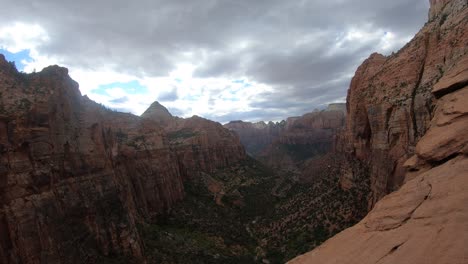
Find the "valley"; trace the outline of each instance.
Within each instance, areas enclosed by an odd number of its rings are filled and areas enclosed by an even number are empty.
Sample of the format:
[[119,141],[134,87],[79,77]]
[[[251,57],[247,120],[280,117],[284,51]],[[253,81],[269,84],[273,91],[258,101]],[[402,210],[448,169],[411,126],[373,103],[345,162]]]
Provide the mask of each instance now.
[[56,65],[28,74],[17,70],[16,66],[0,54],[0,264],[32,263],[298,263],[408,263],[468,263],[466,258],[468,165],[468,108],[468,3],[464,0],[430,0],[429,20],[415,37],[399,51],[388,56],[373,53],[359,66],[349,86],[346,103],[334,103],[325,108],[277,122],[249,122],[238,120],[222,124],[195,115],[187,118],[177,117],[156,100],[141,116],[115,111],[82,96],[78,84],[68,75],[68,69]]

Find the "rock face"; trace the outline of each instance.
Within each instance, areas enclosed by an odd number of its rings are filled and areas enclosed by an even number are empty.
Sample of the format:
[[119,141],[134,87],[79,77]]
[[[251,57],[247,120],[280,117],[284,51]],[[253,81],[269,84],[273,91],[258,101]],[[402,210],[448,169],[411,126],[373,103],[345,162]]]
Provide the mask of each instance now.
[[297,169],[297,164],[302,162],[314,156],[324,154],[331,150],[336,132],[344,126],[345,118],[345,104],[331,104],[326,110],[308,113],[300,117],[291,117],[284,121],[277,123],[270,122],[267,124],[263,122],[253,123],[238,121],[234,121],[225,125],[225,127],[237,133],[247,150],[251,150],[253,156],[263,161],[272,167],[281,168]]
[[276,122],[278,123],[271,122],[265,123],[264,121],[255,123],[240,121],[232,121],[223,126],[228,129],[237,133],[242,143],[245,147],[247,152],[255,158],[261,152],[284,132],[286,124],[286,121]]
[[327,110],[308,113],[300,117],[296,117],[288,118],[286,122],[285,131],[275,140],[259,154],[259,159],[274,168],[280,168],[295,171],[301,168],[303,163],[309,159],[314,157],[323,155],[329,152],[333,149],[334,142],[337,131],[343,128],[345,121],[345,113],[341,110]]
[[[363,159],[369,160],[374,172],[386,172],[385,168],[374,165],[385,156],[397,166],[405,168],[397,182],[406,182],[400,189],[386,196],[376,203],[372,211],[358,224],[340,233],[315,250],[294,259],[288,263],[467,263],[468,213],[468,146],[468,109],[465,104],[468,97],[468,78],[466,74],[468,53],[468,10],[466,1],[431,1],[430,21],[412,41],[393,57],[387,58],[375,54],[358,69],[349,92],[349,112],[348,135],[354,140],[351,148]],[[384,95],[375,93],[375,80],[382,81],[387,74],[389,78],[383,87],[391,84],[394,77],[401,81],[410,80],[395,72],[394,63],[404,61],[412,50],[413,63],[401,64],[399,69],[407,71],[408,77],[413,73],[411,64],[421,65],[418,78],[413,78],[406,84],[416,89],[408,107],[407,98],[395,106],[393,96],[383,100]],[[357,104],[357,91],[362,94],[371,93],[370,100],[363,105]],[[380,180],[376,174],[373,179],[377,199]],[[394,183],[397,173],[384,174],[387,178],[387,182]],[[408,143],[411,147],[404,151],[397,141]],[[426,51],[417,53],[421,41]],[[382,107],[377,108],[371,103],[375,101],[381,102]],[[395,155],[399,149],[403,154],[400,161]],[[420,105],[428,105],[427,113],[421,109]],[[397,135],[395,143],[391,143],[391,135]],[[368,124],[367,128],[359,129],[359,124]],[[386,118],[375,118],[384,113]],[[369,158],[369,155],[376,155],[377,159]],[[403,96],[406,89],[399,89]],[[387,136],[380,134],[387,131]],[[399,117],[393,113],[400,113]]]
[[155,103],[145,114],[146,118],[111,111],[81,96],[76,82],[69,78],[67,69],[56,66],[47,67],[41,72],[28,75],[19,72],[0,55],[0,263],[85,263],[105,262],[107,256],[126,255],[142,260],[144,254],[143,245],[136,227],[137,223],[150,220],[169,209],[184,197],[183,180],[189,170],[194,174],[199,171],[207,171],[245,158],[245,153],[237,138],[218,124],[204,120],[192,119],[180,121],[177,132],[186,128],[199,134],[181,140],[161,127],[159,122],[172,122],[171,115]]
[[173,117],[167,109],[158,102],[157,101],[153,103],[152,103],[148,109],[141,115],[141,117],[146,118],[152,119],[162,125],[165,125],[170,122],[173,118]]
[[192,177],[196,175],[200,172],[213,172],[216,168],[225,167],[245,159],[246,155],[245,151],[238,137],[232,132],[226,129],[221,124],[196,116],[187,119],[175,118],[165,127],[171,148],[176,155],[182,175],[185,177]]
[[172,151],[176,154],[181,174],[187,179],[196,175],[200,172],[204,172],[208,173],[212,172],[217,168],[226,167],[246,158],[245,151],[240,142],[239,138],[233,133],[226,129],[220,124],[201,117],[195,116],[186,119],[172,116],[166,108],[157,102],[155,102],[142,114],[142,118],[157,122],[167,134],[168,143]]
[[465,74],[464,67],[455,65],[466,65],[465,59],[467,38],[466,27],[466,1],[434,1],[431,10],[431,20],[408,44],[397,53],[388,57],[373,53],[358,69],[352,81],[348,92],[347,105],[348,111],[346,132],[341,136],[343,145],[338,146],[343,151],[352,153],[371,166],[373,196],[371,200],[371,206],[386,194],[399,188],[403,182],[405,171],[403,167],[404,162],[414,154],[416,144],[426,132],[430,125],[434,107],[435,97],[440,97],[439,92],[432,94],[431,90],[437,82],[447,79],[454,80]]

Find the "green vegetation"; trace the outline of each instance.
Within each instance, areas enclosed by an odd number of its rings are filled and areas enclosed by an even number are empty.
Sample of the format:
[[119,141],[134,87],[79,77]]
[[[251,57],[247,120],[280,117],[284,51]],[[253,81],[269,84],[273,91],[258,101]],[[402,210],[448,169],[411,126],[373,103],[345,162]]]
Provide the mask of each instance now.
[[24,98],[22,98],[22,99],[16,102],[16,105],[17,109],[21,110],[26,111],[30,110],[32,104],[28,99]]
[[315,156],[325,154],[330,148],[331,143],[329,142],[318,142],[314,144],[282,144],[280,145],[280,149],[284,151],[289,155],[296,161],[304,161]]
[[190,129],[182,129],[180,130],[168,133],[168,135],[167,135],[170,140],[184,139],[193,137],[198,135],[198,133],[193,131]]
[[445,13],[444,14],[443,13],[439,22],[439,26],[442,26],[445,22],[447,19],[448,15],[449,14]]
[[128,145],[138,150],[140,150],[144,149],[146,144],[147,144],[145,136],[141,135],[132,138],[128,140],[127,145]]
[[190,228],[179,227],[175,227],[164,225],[158,225],[154,224],[152,225],[140,226],[140,231],[143,235],[146,250],[151,263],[253,263],[251,256],[248,255],[246,251],[240,251],[235,256],[235,249],[228,247],[222,238],[208,233],[196,231]]
[[[255,250],[259,244],[247,229],[247,224],[254,220],[258,215],[274,208],[275,197],[270,194],[272,179],[274,175],[264,166],[252,159],[249,159],[234,166],[220,170],[210,174],[201,174],[185,182],[184,186],[186,194],[185,199],[170,211],[168,215],[160,218],[156,222],[141,228],[146,247],[149,251],[150,259],[156,263],[256,263],[255,259],[256,255]],[[223,204],[217,204],[215,198],[216,194],[209,190],[209,186],[214,183],[223,186],[224,194],[220,200]]]
[[[238,164],[209,174],[203,173],[184,182],[186,197],[169,212],[152,223],[140,226],[140,232],[144,241],[146,251],[152,263],[262,263],[262,259],[273,263],[282,263],[317,246],[336,233],[360,220],[367,212],[367,196],[369,185],[366,172],[356,161],[348,161],[350,167],[360,184],[348,190],[340,189],[340,167],[335,164],[342,164],[343,157],[330,157],[326,156],[320,168],[309,176],[315,180],[311,182],[299,182],[292,180],[292,175],[272,170],[252,159],[248,159]],[[214,185],[221,186],[222,194],[212,190]],[[282,193],[281,197],[275,194],[279,189]]]
[[120,143],[126,142],[128,139],[128,134],[125,133],[121,130],[120,130],[115,133],[115,134],[117,141]]

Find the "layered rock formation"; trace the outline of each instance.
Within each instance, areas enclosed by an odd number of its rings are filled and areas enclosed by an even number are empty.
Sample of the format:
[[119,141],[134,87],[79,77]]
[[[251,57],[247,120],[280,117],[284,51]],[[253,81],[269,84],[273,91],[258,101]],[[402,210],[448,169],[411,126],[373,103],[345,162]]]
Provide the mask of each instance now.
[[172,151],[176,154],[180,170],[184,177],[189,178],[196,175],[200,172],[212,172],[217,168],[226,167],[239,161],[245,159],[245,151],[240,142],[239,138],[220,124],[201,117],[195,116],[185,119],[172,116],[166,108],[155,101],[142,116],[143,118],[155,121],[162,127],[167,134],[168,142]]
[[[244,159],[245,153],[237,138],[218,124],[196,118],[180,121],[172,131],[190,130],[190,136],[173,135],[161,127],[161,122],[172,122],[170,113],[162,111],[153,111],[155,104],[147,112],[146,118],[111,111],[80,95],[77,83],[70,79],[65,68],[53,66],[29,75],[17,72],[13,65],[9,64],[1,55],[0,63],[0,263],[49,263],[104,262],[109,256],[126,255],[143,261],[144,247],[136,227],[137,223],[150,220],[167,210],[184,197],[183,180],[190,170],[192,175]],[[154,115],[164,118],[153,119]]]
[[[315,250],[294,259],[288,263],[468,263],[466,242],[468,237],[468,193],[468,133],[468,109],[465,104],[468,97],[468,5],[466,1],[431,1],[430,20],[411,42],[395,55],[388,58],[373,54],[358,70],[351,85],[348,96],[348,149],[363,160],[368,161],[372,168],[372,184],[375,200],[404,183],[401,188],[378,201],[371,212],[357,225],[340,233]],[[370,97],[363,105],[358,104],[358,100],[365,100],[363,93]],[[399,91],[399,97],[395,97],[395,90]],[[384,80],[382,87],[375,86]],[[386,160],[391,163],[378,165]],[[401,83],[398,90],[397,82]]]
[[239,121],[232,121],[224,125],[227,129],[234,131],[238,134],[240,139],[246,150],[251,156],[255,157],[259,154],[269,145],[283,133],[286,125],[286,121],[276,122],[277,123],[271,122],[266,123],[262,121],[256,123],[246,122],[238,120]]
[[255,157],[263,161],[267,164],[273,167],[293,170],[297,170],[297,165],[312,157],[325,154],[331,150],[334,142],[336,132],[344,126],[345,118],[345,104],[331,104],[326,110],[311,112],[299,117],[289,117],[286,121],[282,121],[278,123],[271,122],[267,124],[263,122],[253,123],[238,121],[233,121],[224,126],[236,132],[245,146],[247,150],[251,149]]
[[404,162],[413,155],[415,146],[428,129],[435,105],[431,88],[442,78],[448,75],[448,71],[464,57],[466,52],[466,22],[464,16],[466,8],[466,1],[433,1],[430,14],[431,20],[408,44],[397,53],[388,57],[378,54],[372,54],[358,69],[352,81],[348,92],[347,105],[348,111],[346,132],[342,137],[340,150],[352,153],[371,166],[373,196],[370,203],[373,204],[388,193],[399,188],[404,180]]
[[297,118],[288,118],[286,122],[286,129],[282,134],[259,154],[259,159],[273,167],[280,168],[292,171],[297,171],[302,169],[304,162],[311,158],[324,155],[332,150],[336,133],[344,126],[345,118],[345,113],[341,110],[329,110],[309,113]]

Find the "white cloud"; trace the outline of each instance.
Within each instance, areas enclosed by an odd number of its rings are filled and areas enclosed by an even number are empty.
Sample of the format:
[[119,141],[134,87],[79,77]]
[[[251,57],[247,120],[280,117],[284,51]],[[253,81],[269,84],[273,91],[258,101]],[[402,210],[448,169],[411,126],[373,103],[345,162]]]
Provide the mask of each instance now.
[[[296,2],[279,0],[263,1],[207,1],[203,2],[171,1],[144,1],[129,5],[127,1],[70,1],[48,0],[38,5],[34,0],[25,0],[20,3],[12,1],[3,4],[0,13],[0,47],[14,53],[23,50],[29,50],[32,61],[24,61],[24,71],[29,72],[53,64],[58,64],[68,68],[72,78],[79,82],[81,92],[94,100],[114,108],[126,109],[140,115],[154,100],[164,99],[163,104],[184,116],[199,115],[218,120],[222,118],[245,119],[281,118],[301,114],[324,103],[343,99],[350,79],[359,63],[372,52],[377,51],[387,54],[401,47],[422,24],[426,18],[427,0],[364,1],[360,6],[350,0],[318,1],[313,0]],[[138,94],[117,85],[107,89],[105,93],[95,90],[112,83],[127,83],[135,81],[148,89]],[[110,5],[116,12],[108,12]],[[233,82],[242,79],[245,83]]]
[[38,46],[47,42],[49,38],[46,32],[40,25],[36,24],[29,24],[16,22],[18,23],[11,24],[0,27],[0,47],[10,52],[15,53],[19,52],[23,50],[29,49],[33,50]]

